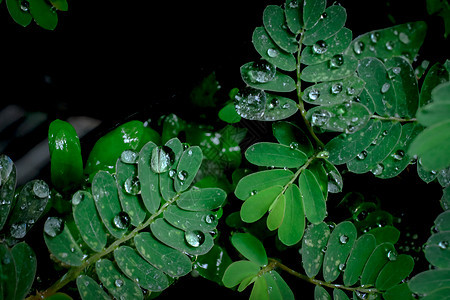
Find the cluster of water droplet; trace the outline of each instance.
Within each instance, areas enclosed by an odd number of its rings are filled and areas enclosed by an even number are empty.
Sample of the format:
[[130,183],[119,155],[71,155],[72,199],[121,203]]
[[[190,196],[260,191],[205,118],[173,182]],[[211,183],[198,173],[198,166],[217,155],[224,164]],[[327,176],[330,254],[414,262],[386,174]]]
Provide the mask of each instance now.
[[257,62],[251,62],[246,64],[241,67],[241,73],[243,77],[244,81],[254,83],[265,83],[273,80],[276,74],[276,67],[272,64],[266,61],[262,60]]
[[267,98],[265,92],[261,90],[249,87],[247,87],[239,92],[235,97],[235,107],[238,114],[242,117],[251,120],[259,119],[262,118],[265,112],[266,102]]

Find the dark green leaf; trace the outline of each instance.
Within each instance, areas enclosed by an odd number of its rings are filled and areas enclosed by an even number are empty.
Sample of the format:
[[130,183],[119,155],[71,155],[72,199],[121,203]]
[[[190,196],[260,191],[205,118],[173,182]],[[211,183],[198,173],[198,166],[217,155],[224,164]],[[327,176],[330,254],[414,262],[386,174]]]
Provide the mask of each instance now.
[[269,208],[269,214],[266,221],[267,228],[272,231],[279,228],[281,225],[285,216],[286,210],[286,199],[284,194],[282,194],[273,202]]
[[302,152],[294,148],[287,146],[279,144],[266,142],[262,142],[254,144],[247,149],[245,153],[245,156],[250,163],[260,166],[271,166],[285,168],[297,168],[303,165],[308,159],[306,155]]
[[194,264],[194,268],[201,276],[218,284],[223,286],[222,279],[225,271],[232,262],[232,261],[225,249],[215,244],[211,250],[205,255],[198,256]]
[[141,196],[144,204],[147,210],[151,213],[155,213],[159,207],[161,202],[161,197],[159,183],[159,175],[151,170],[150,163],[151,156],[153,149],[157,147],[153,142],[149,142],[144,145],[139,153],[138,164],[138,175],[141,187]]
[[427,242],[424,250],[426,259],[434,266],[441,268],[450,268],[450,231],[439,232],[431,235]]
[[411,256],[403,254],[399,254],[394,260],[390,260],[383,268],[377,278],[375,285],[377,289],[382,290],[386,290],[394,286],[404,279],[410,274],[413,269],[414,265],[414,260]]
[[331,297],[327,291],[322,286],[318,285],[315,286],[314,295],[314,299],[317,300],[331,300]]
[[412,294],[412,292],[409,288],[407,282],[400,284],[393,287],[389,289],[385,292],[383,294],[383,298],[387,300],[413,300],[415,299]]
[[278,272],[274,271],[270,271],[263,274],[263,275],[266,280],[268,288],[269,299],[286,299],[286,300],[290,299],[294,300],[294,296],[292,291],[287,284],[279,274]]
[[286,71],[294,71],[296,68],[296,61],[295,57],[291,54],[282,50],[276,44],[270,37],[266,30],[262,27],[256,27],[253,33],[252,40],[253,44],[258,53],[266,60],[276,66],[276,67]]
[[218,217],[217,219],[216,214],[211,211],[189,211],[181,209],[174,205],[170,205],[164,212],[164,219],[173,226],[180,229],[187,231],[188,230],[199,230],[204,232],[208,232],[213,230],[217,226],[218,222]]
[[334,289],[333,292],[333,299],[336,300],[350,300],[350,299],[344,291],[339,289]]
[[445,211],[438,215],[438,216],[435,220],[435,227],[438,232],[446,231],[450,231],[450,211]]
[[378,275],[382,269],[390,259],[392,259],[397,256],[396,251],[394,247],[391,243],[384,243],[377,246],[372,253],[366,263],[363,270],[360,281],[362,285],[369,284],[375,284],[376,278],[377,280]]
[[265,188],[277,185],[283,186],[292,180],[294,174],[290,170],[278,169],[272,169],[274,170],[269,170],[257,172],[246,176],[241,179],[238,183],[235,190],[235,194],[238,199],[245,200],[251,196],[252,194],[257,193],[265,189]]
[[[16,272],[16,285],[15,299],[24,299],[30,290],[34,280],[36,272],[37,267],[37,263],[36,256],[32,248],[25,243],[26,242],[22,242],[15,245],[11,250],[11,254],[14,260]],[[3,266],[7,260],[2,259]]]
[[192,262],[186,255],[177,250],[163,244],[158,241],[148,232],[142,232],[135,236],[134,239],[136,249],[142,257],[154,266],[172,277],[180,277],[189,273],[192,268]]
[[309,29],[313,27],[319,20],[326,7],[326,0],[304,0],[303,5],[303,20],[305,29]]
[[[172,199],[177,193],[174,187],[174,179],[177,174],[176,169],[172,169],[167,172],[159,174],[159,190],[160,194],[164,200],[168,201]],[[172,138],[166,142],[165,146],[173,150],[174,157],[172,166],[175,168],[178,164],[184,150],[182,149],[184,148],[182,144],[178,138]],[[157,198],[158,189],[157,188],[154,192]],[[155,205],[158,201],[158,206],[160,201],[156,200]],[[155,209],[159,208],[155,206]]]
[[248,233],[234,233],[231,238],[231,242],[233,245],[244,257],[260,266],[264,266],[268,264],[268,260],[265,249],[262,243],[256,238],[252,235]]
[[289,53],[295,53],[298,49],[298,43],[295,38],[295,35],[288,31],[286,25],[286,21],[284,11],[281,7],[274,5],[268,5],[265,9],[263,15],[263,23],[266,30],[272,39],[280,48]]
[[356,240],[354,245],[351,251],[348,259],[346,265],[343,277],[344,285],[349,286],[354,285],[359,279],[362,273],[365,264],[372,253],[376,246],[376,241],[373,235],[369,234],[364,234]]
[[273,134],[279,143],[285,145],[295,148],[303,152],[309,156],[313,154],[314,150],[311,142],[305,133],[296,125],[292,123],[284,121],[280,121],[272,124]]
[[103,285],[111,294],[113,296],[118,299],[121,297],[125,296],[129,297],[133,299],[143,299],[143,295],[141,290],[137,284],[133,281],[124,276],[116,266],[110,260],[106,259],[101,259],[96,262],[96,272],[99,278]]
[[322,222],[326,215],[326,205],[324,197],[319,184],[315,176],[311,171],[306,169],[301,174],[299,178],[299,186],[300,192],[304,207],[306,217],[311,223],[316,224]]
[[77,277],[76,282],[81,299],[86,300],[94,299],[98,299],[109,300],[110,296],[97,284],[97,282],[90,277],[85,275],[81,275]]
[[[17,278],[16,280],[17,273],[16,275],[15,261],[13,256],[8,248],[5,243],[0,243],[0,262],[1,260],[0,269],[1,274],[0,281],[0,294],[3,299],[14,299],[16,292],[16,286]],[[23,291],[17,291],[20,293]]]
[[305,232],[304,236],[302,240],[302,246],[300,252],[302,259],[302,265],[308,277],[312,278],[316,276],[319,272],[322,266],[323,259],[326,248],[330,234],[330,230],[327,224],[322,222],[316,225],[312,224],[308,226]]
[[336,34],[344,25],[347,18],[347,15],[345,10],[342,6],[338,5],[332,5],[325,10],[321,17],[315,25],[304,33],[303,44],[308,45],[312,45],[318,41],[327,39],[332,36]]
[[340,273],[344,270],[348,255],[349,255],[357,236],[357,232],[355,226],[350,221],[344,221],[346,222],[339,223],[332,232],[329,238],[327,245],[327,250],[325,253],[323,265],[323,276],[326,282],[331,282],[337,279]]
[[278,236],[281,242],[286,245],[289,246],[297,244],[301,239],[303,235],[305,228],[305,216],[304,207],[298,186],[292,183],[286,190],[284,194],[285,196],[285,208],[284,217],[282,221],[281,225],[278,230]]
[[240,214],[241,218],[244,222],[251,223],[255,222],[261,218],[267,212],[269,208],[276,199],[281,195],[283,188],[282,186],[276,185],[260,191],[246,199],[244,203],[241,208]]
[[419,101],[419,108],[431,102],[432,101],[431,94],[433,89],[440,84],[449,81],[449,73],[447,69],[440,63],[435,63],[429,70],[422,84]]
[[74,220],[82,238],[89,247],[96,252],[100,252],[105,246],[107,242],[107,232],[103,225],[97,212],[93,197],[89,192],[83,191],[78,191],[73,195],[72,202],[73,206],[72,207]]
[[394,227],[387,225],[389,226],[378,227],[371,229],[368,233],[372,234],[376,239],[376,243],[377,245],[388,242],[394,244],[399,240],[400,235],[400,231]]
[[336,54],[328,60],[312,65],[310,65],[303,69],[303,71],[301,75],[301,79],[308,82],[315,82],[324,81],[339,80],[349,76],[353,75],[356,70],[358,66],[358,61],[354,57],[340,54]]
[[221,189],[217,188],[207,188],[197,189],[193,188],[188,191],[183,193],[177,201],[177,205],[181,208],[186,210],[195,211],[200,211],[211,210],[219,208],[224,202],[227,196],[225,192]]
[[250,295],[249,300],[269,300],[268,287],[265,277],[257,277],[255,281]]
[[303,10],[302,5],[303,3],[298,0],[286,0],[285,7],[285,13],[286,21],[288,26],[291,31],[292,32],[296,34],[300,32],[303,26]]
[[[325,170],[326,179],[325,184],[326,182],[327,191],[331,193],[339,193],[342,191],[343,187],[343,180],[341,175],[336,167],[326,159],[323,159],[322,165],[324,170]],[[319,183],[324,184],[324,182],[320,182],[324,179],[317,177],[315,177],[319,180]],[[325,194],[324,192],[324,196],[325,198]]]
[[448,291],[450,288],[450,269],[434,269],[422,272],[413,277],[409,282],[409,287],[414,293],[423,294],[429,294],[434,291],[447,289]]
[[38,25],[45,29],[51,30],[55,29],[58,22],[58,18],[56,10],[52,9],[52,5],[43,0],[29,0],[29,10],[35,21]]
[[432,126],[445,121],[449,119],[450,113],[450,96],[449,101],[443,102],[434,102],[423,107],[419,110],[417,114],[417,118],[420,123],[425,126]]
[[284,92],[288,92],[292,91],[296,89],[296,84],[294,80],[289,76],[282,73],[276,71],[274,66],[272,64],[273,76],[269,73],[268,69],[269,63],[259,62],[260,63],[250,62],[245,64],[240,68],[241,76],[243,80],[247,85],[257,89],[260,89],[268,91]]
[[201,165],[203,158],[202,150],[197,146],[192,146],[185,150],[182,155],[177,166],[177,171],[176,176],[174,179],[174,183],[175,191],[179,192],[187,190],[190,186],[194,179]]
[[207,76],[197,85],[193,88],[189,96],[190,99],[193,104],[200,107],[215,107],[217,99],[216,93],[220,90],[221,87],[218,81],[217,81],[215,72],[213,72]]
[[25,9],[25,10],[21,8],[21,1],[15,0],[6,0],[6,3],[9,13],[15,22],[22,26],[26,27],[27,26],[31,23],[32,19],[32,17],[30,13],[29,14],[29,9]]
[[232,124],[237,123],[241,120],[241,116],[237,114],[235,107],[233,102],[230,102],[227,104],[219,111],[218,116],[222,121]]
[[2,154],[0,157],[0,212],[0,230],[2,229],[5,223],[13,206],[15,186],[16,186],[16,168],[14,164],[11,159],[7,156]]
[[231,288],[237,285],[246,278],[250,276],[256,276],[260,269],[258,265],[251,261],[242,260],[233,263],[226,269],[222,280],[225,287]]

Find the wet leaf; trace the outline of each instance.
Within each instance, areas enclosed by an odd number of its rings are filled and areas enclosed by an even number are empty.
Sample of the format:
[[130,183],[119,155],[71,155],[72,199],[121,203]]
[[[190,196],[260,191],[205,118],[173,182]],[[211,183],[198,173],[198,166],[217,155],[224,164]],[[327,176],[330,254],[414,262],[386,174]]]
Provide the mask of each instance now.
[[326,0],[305,0],[303,3],[303,20],[305,29],[309,29],[313,27],[319,20],[326,7]]
[[324,197],[319,184],[315,176],[311,171],[306,169],[300,174],[299,181],[299,186],[300,192],[304,207],[306,217],[311,223],[316,224],[322,222],[326,215],[326,205]]
[[378,227],[371,229],[368,233],[373,235],[376,239],[376,243],[377,245],[388,242],[394,244],[399,240],[400,235],[400,231],[394,227],[387,225],[389,226]]
[[189,211],[181,209],[174,205],[170,205],[164,212],[164,219],[173,226],[180,229],[187,231],[188,230],[199,230],[204,232],[208,232],[213,230],[217,226],[218,222],[218,217],[217,219],[216,214],[211,211]]
[[[37,263],[36,256],[33,250],[30,246],[24,242],[22,242],[15,245],[11,250],[11,254],[15,265],[16,273],[16,284],[15,299],[23,299],[29,292],[34,280],[36,272],[37,267]],[[5,265],[6,260],[2,259],[2,264]]]
[[297,244],[301,240],[306,226],[305,221],[305,216],[304,207],[298,186],[292,183],[286,190],[284,194],[285,196],[285,211],[283,219],[281,224],[278,229],[278,236],[281,242],[286,245],[289,246]]
[[95,280],[90,277],[86,275],[81,275],[77,277],[76,282],[81,299],[85,300],[92,299],[98,299],[109,300],[110,296],[99,286]]
[[58,17],[56,11],[52,9],[52,5],[51,5],[45,1],[37,0],[29,0],[29,9],[30,13],[37,24],[43,28],[49,30],[54,30],[58,22]]
[[342,6],[338,5],[332,5],[327,8],[318,21],[314,26],[305,32],[303,40],[303,44],[308,45],[312,45],[320,40],[324,40],[336,34],[344,25],[347,18],[346,10]]
[[241,208],[240,214],[243,221],[249,223],[253,223],[262,218],[274,201],[281,195],[283,188],[282,186],[276,185],[260,191],[246,199],[244,203]]
[[268,260],[265,249],[263,245],[257,238],[252,235],[248,233],[234,233],[231,238],[231,242],[233,245],[244,257],[260,266],[264,266],[268,264]]
[[437,86],[442,83],[449,81],[449,73],[445,67],[440,63],[435,63],[429,70],[421,86],[419,102],[419,108],[432,102],[432,90]]
[[450,288],[450,269],[434,269],[432,270],[425,271],[418,274],[411,279],[408,284],[410,289],[415,293],[420,294],[430,294],[435,291],[442,290],[446,290],[446,293]]
[[194,179],[201,165],[203,158],[202,150],[197,146],[192,146],[185,150],[179,160],[176,171],[177,172],[174,178],[174,183],[175,191],[179,192],[187,190],[190,186]]
[[6,3],[8,11],[11,16],[15,22],[24,27],[28,26],[31,22],[32,21],[32,17],[29,11],[24,11],[21,9],[21,5],[20,1],[14,0],[6,0]]
[[231,288],[234,287],[240,283],[245,279],[250,276],[256,276],[259,271],[260,271],[260,267],[256,264],[254,262],[245,260],[234,262],[225,270],[224,275],[222,280],[225,287]]
[[262,82],[263,78],[261,74],[262,71],[255,68],[255,64],[253,61],[242,66],[240,70],[243,81],[249,86],[254,88],[268,91],[283,92],[288,92],[292,91],[296,89],[296,84],[294,80],[289,76],[285,74],[275,71],[274,77],[272,79]]
[[426,259],[434,266],[440,268],[450,268],[450,231],[442,231],[444,232],[439,232],[432,235],[430,237],[427,241],[424,251]]
[[286,199],[284,194],[281,194],[269,208],[269,214],[266,221],[267,228],[272,231],[278,229],[281,225],[285,216],[286,210]]
[[281,7],[274,5],[268,5],[265,9],[263,15],[263,23],[266,30],[272,39],[280,48],[289,53],[295,53],[298,49],[298,43],[295,38],[295,35],[288,30],[286,26],[286,21],[284,11]]
[[303,152],[292,147],[287,146],[279,144],[266,142],[262,142],[254,144],[247,149],[245,153],[245,156],[250,163],[260,166],[271,166],[285,168],[297,168],[301,166],[306,162],[308,158]]
[[311,142],[305,133],[296,125],[292,123],[284,121],[280,121],[272,124],[273,134],[279,143],[288,146],[295,148],[303,152],[309,156],[313,154],[314,150]]
[[365,265],[361,277],[360,282],[362,285],[369,284],[374,284],[380,272],[389,260],[389,252],[394,253],[397,255],[396,251],[394,247],[391,243],[382,243],[376,247],[370,256]]
[[439,214],[435,220],[435,227],[438,232],[445,231],[450,231],[450,211],[445,211],[440,214]]
[[359,279],[362,273],[365,264],[372,253],[376,246],[376,241],[373,235],[369,234],[364,234],[356,240],[354,245],[347,260],[343,277],[344,285],[349,286],[354,285]]
[[300,252],[302,259],[302,265],[308,277],[312,278],[316,276],[319,272],[322,266],[323,259],[326,248],[330,234],[330,230],[327,224],[322,222],[316,225],[312,224],[308,226],[305,232],[304,236],[302,240],[302,246]]
[[191,189],[188,191],[181,194],[179,199],[177,200],[177,204],[180,208],[191,211],[203,211],[216,209],[220,207],[224,202],[227,196],[225,192],[221,189],[217,188],[203,188],[201,189]]
[[312,65],[310,65],[304,68],[301,75],[301,79],[307,82],[315,82],[324,81],[339,80],[349,76],[353,75],[356,70],[358,66],[358,61],[354,57],[340,54],[336,54],[328,60]]
[[399,254],[395,260],[390,260],[383,268],[377,278],[375,285],[377,289],[382,290],[386,290],[394,286],[400,282],[404,279],[409,276],[414,266],[414,260],[411,256],[403,254]]
[[292,291],[287,284],[279,274],[279,273],[275,271],[271,271],[263,274],[263,275],[267,282],[269,299],[294,299],[294,295]]
[[303,26],[303,11],[302,4],[301,2],[300,4],[298,0],[286,0],[285,7],[285,11],[286,21],[289,29],[294,33],[299,33],[301,30]]
[[2,299],[13,299],[16,293],[16,283],[17,281],[16,276],[17,276],[15,267],[15,263],[14,258],[7,246],[3,242],[0,245],[0,259],[1,263],[0,268],[2,275],[0,279],[0,288],[1,296],[5,298]]
[[2,154],[0,157],[0,230],[2,229],[8,217],[13,206],[14,194],[16,183],[16,168],[14,164],[11,159],[7,156]]
[[215,244],[211,250],[205,255],[198,256],[194,264],[194,268],[199,274],[201,276],[209,280],[213,281],[222,286],[223,286],[222,279],[225,271],[232,262],[232,261],[225,249]]
[[155,213],[158,209],[160,205],[162,197],[161,198],[159,183],[159,175],[151,170],[150,163],[152,153],[153,149],[157,147],[153,142],[149,142],[144,145],[139,153],[138,164],[138,175],[141,187],[141,196],[146,209],[151,213]]
[[257,277],[255,281],[250,295],[249,300],[269,300],[268,287],[265,277]]

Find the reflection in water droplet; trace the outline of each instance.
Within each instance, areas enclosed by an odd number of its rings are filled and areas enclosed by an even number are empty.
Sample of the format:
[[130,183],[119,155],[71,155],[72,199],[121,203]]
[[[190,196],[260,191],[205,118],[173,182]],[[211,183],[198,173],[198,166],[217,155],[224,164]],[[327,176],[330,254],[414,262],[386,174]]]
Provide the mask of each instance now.
[[314,52],[314,53],[318,54],[322,54],[326,52],[328,50],[326,41],[320,40],[314,44],[312,48]]
[[169,177],[173,179],[174,178],[175,178],[177,171],[175,169],[171,169],[169,172]]
[[81,203],[84,199],[84,193],[81,191],[77,191],[73,196],[71,201],[74,206],[75,204],[75,206]]
[[381,175],[384,169],[384,166],[381,164],[377,164],[375,167],[370,170],[375,176],[380,175]]
[[397,253],[393,250],[389,250],[387,254],[387,258],[391,261],[393,261],[397,260]]
[[246,64],[241,67],[241,73],[244,78],[243,79],[250,82],[255,83],[265,83],[273,80],[276,74],[276,67],[272,64],[266,61],[260,61],[258,62],[251,62]]
[[340,175],[337,171],[333,170],[331,170],[331,171],[327,173],[328,179],[328,184],[327,186],[328,192],[333,193],[338,193],[342,190],[342,186],[343,184],[342,179]]
[[139,179],[135,176],[130,176],[132,177],[127,178],[124,183],[124,189],[127,193],[132,195],[136,195],[140,193],[140,183]]
[[192,231],[186,231],[185,234],[185,239],[187,244],[192,247],[198,247],[202,245],[205,239],[205,236],[203,232],[201,231],[196,230]]
[[359,55],[360,54],[363,52],[365,46],[363,42],[362,41],[359,41],[355,42],[353,46],[353,51],[354,49],[355,54]]
[[252,196],[257,194],[257,190],[254,190],[250,193],[251,195]]
[[138,157],[138,153],[132,150],[127,150],[123,151],[120,158],[123,163],[130,164],[135,164],[137,161]]
[[129,226],[131,221],[129,216],[126,212],[122,211],[121,211],[114,217],[113,222],[114,227],[115,227],[118,229],[127,229]]
[[268,108],[271,109],[272,109],[278,106],[279,104],[279,100],[277,98],[273,98],[269,104]]
[[42,180],[38,180],[34,183],[33,188],[33,192],[37,197],[41,198],[45,198],[49,196],[49,188],[47,184],[43,181]]
[[23,1],[20,1],[20,10],[24,12],[28,12],[29,10],[29,2],[25,0],[21,0]]
[[356,156],[358,160],[363,160],[365,159],[367,155],[367,151],[363,150],[365,151],[363,151]]
[[298,149],[299,145],[298,143],[294,141],[295,142],[291,142],[289,146],[291,149]]
[[370,34],[370,39],[373,43],[377,43],[378,40],[380,35],[378,32],[374,32]]
[[260,119],[264,114],[266,106],[266,93],[262,90],[256,89],[248,87],[238,93],[235,97],[235,104],[236,112],[242,117],[251,120]]
[[397,150],[396,152],[391,155],[395,160],[402,160],[404,158],[405,154],[406,153],[402,150]]
[[64,227],[64,223],[62,219],[57,217],[48,217],[44,225],[44,231],[47,235],[51,237],[55,237],[63,231]]
[[174,162],[175,155],[172,149],[166,146],[158,146],[160,147],[155,147],[152,151],[151,162],[151,166],[152,170],[156,173],[163,173],[169,171],[170,168]]
[[390,88],[390,83],[384,83],[382,87],[381,88],[381,93],[386,93]]
[[399,67],[394,67],[393,69],[392,67],[392,72],[397,75],[400,74],[401,70],[401,68]]
[[115,286],[117,287],[121,287],[124,283],[122,279],[116,279],[115,282]]
[[274,58],[278,56],[279,54],[278,50],[271,48],[267,50],[267,52],[268,56]]
[[311,121],[313,126],[322,126],[326,124],[329,120],[331,118],[331,114],[329,111],[325,110],[318,110],[313,113],[311,117]]
[[26,227],[27,227],[26,223],[14,223],[16,224],[12,224],[10,228],[10,233],[13,238],[19,239],[25,237],[26,233]]
[[387,41],[385,45],[387,50],[393,50],[394,46],[395,45],[393,41]]
[[337,84],[333,84],[331,88],[331,93],[337,95],[335,94],[339,94],[342,90],[342,84],[340,83],[335,83]]
[[317,89],[314,88],[309,91],[308,96],[309,100],[314,101],[318,99],[320,95],[320,91]]
[[449,242],[445,240],[444,241],[440,241],[438,244],[438,246],[442,249],[447,249],[449,246]]
[[338,268],[340,272],[341,270],[341,272],[345,271],[345,269],[346,265],[343,263],[342,263],[340,264],[339,264]]
[[344,59],[342,55],[341,54],[337,54],[332,57],[330,61],[330,68],[338,68],[343,65],[344,61]]
[[345,235],[341,235],[339,238],[339,242],[342,244],[346,244],[348,242],[349,238],[349,237]]
[[188,175],[188,172],[184,170],[180,170],[177,175],[178,179],[182,182],[183,182],[187,179]]
[[208,224],[212,224],[215,220],[215,216],[213,214],[209,214],[205,216],[205,222]]

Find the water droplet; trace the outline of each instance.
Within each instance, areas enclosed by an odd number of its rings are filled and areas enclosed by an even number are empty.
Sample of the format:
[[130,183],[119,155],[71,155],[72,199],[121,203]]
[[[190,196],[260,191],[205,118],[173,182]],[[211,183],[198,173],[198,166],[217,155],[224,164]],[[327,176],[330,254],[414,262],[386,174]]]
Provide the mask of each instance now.
[[388,41],[387,43],[386,41],[385,47],[386,45],[386,49],[390,51],[393,50],[395,43],[392,41]]
[[25,237],[26,233],[26,229],[27,227],[26,223],[14,223],[16,224],[12,224],[10,228],[10,233],[13,238],[19,239]]
[[64,227],[64,222],[61,218],[57,217],[48,217],[44,225],[44,231],[47,235],[51,237],[55,237],[63,231]]
[[449,242],[445,240],[444,241],[440,241],[438,244],[438,246],[442,249],[447,249],[449,246]]
[[409,44],[410,43],[410,39],[409,39],[408,35],[402,32],[400,32],[399,36],[399,40],[403,43],[405,44]]
[[84,193],[81,191],[77,191],[73,196],[71,201],[74,206],[75,204],[75,206],[81,203],[81,202],[84,198]]
[[320,18],[322,19],[325,19],[327,17],[327,13],[325,12],[323,13],[322,14]]
[[279,55],[279,51],[275,49],[271,48],[270,47],[267,51],[268,56],[274,58],[278,56]]
[[113,219],[113,225],[118,229],[126,229],[129,227],[130,223],[130,218],[128,214],[126,212],[122,211],[121,210]]
[[257,190],[253,190],[250,194],[252,195],[250,196],[253,196],[257,194]]
[[286,103],[282,105],[282,109],[286,109],[290,108],[290,104],[288,103]]
[[182,182],[183,182],[187,179],[188,175],[188,172],[184,170],[180,170],[177,175],[178,179]]
[[375,176],[382,174],[383,170],[384,170],[384,166],[381,164],[377,164],[375,167],[370,170]]
[[393,73],[397,75],[400,74],[401,70],[401,68],[399,67],[393,67],[392,70]]
[[328,192],[333,193],[338,193],[342,191],[343,181],[342,183],[342,178],[338,172],[334,170],[332,170],[327,173],[328,178],[328,182],[327,187]]
[[367,151],[363,150],[365,151],[363,151],[356,156],[358,160],[364,160],[367,156]]
[[28,12],[29,10],[29,2],[25,0],[21,0],[23,1],[20,1],[20,10],[24,12]]
[[402,150],[397,150],[396,152],[391,155],[395,160],[402,160],[404,158],[405,154],[406,153]]
[[340,272],[341,270],[341,272],[345,271],[345,269],[346,265],[343,263],[342,263],[340,264],[339,264],[338,268]]
[[299,145],[297,142],[291,142],[289,146],[291,149],[298,149]]
[[120,158],[123,163],[129,164],[133,164],[137,163],[138,155],[138,153],[132,150],[126,150],[122,152]]
[[324,125],[328,122],[331,117],[331,113],[329,111],[325,110],[318,110],[314,112],[311,117],[311,121],[313,126],[319,126],[319,127]]
[[382,87],[381,88],[381,93],[383,93],[383,94],[387,92],[390,88],[390,83],[384,83]]
[[298,8],[298,1],[293,1],[289,3],[289,8],[293,9]]
[[339,94],[342,90],[342,84],[340,83],[335,83],[337,84],[333,84],[331,88],[331,93],[337,95],[335,94]]
[[205,216],[205,219],[204,219],[207,224],[212,224],[215,220],[215,216],[213,214],[209,214]]
[[387,254],[387,258],[391,261],[393,261],[397,260],[397,255],[396,251],[392,250],[389,250]]
[[183,150],[187,150],[190,146],[190,144],[188,143],[183,143],[182,142]]
[[326,41],[320,40],[314,44],[312,48],[314,52],[314,53],[318,54],[322,54],[326,52],[328,50]]
[[140,193],[140,183],[139,179],[135,176],[130,176],[132,177],[127,178],[124,183],[124,189],[127,193],[132,195],[136,195]]
[[354,53],[358,55],[362,53],[365,47],[365,45],[362,41],[358,41],[354,43],[353,47]]
[[175,179],[175,177],[177,173],[178,172],[174,169],[171,169],[169,172],[169,177],[173,179],[174,177]]
[[373,43],[377,43],[378,39],[379,39],[380,35],[378,32],[374,32],[370,34],[370,39]]
[[339,68],[344,63],[344,59],[342,55],[341,54],[337,54],[332,57],[330,61],[330,68]]
[[272,109],[278,106],[280,102],[279,101],[277,98],[273,98],[269,104],[268,108],[271,109]]
[[327,151],[322,151],[318,153],[317,156],[318,158],[322,158],[327,159],[329,158],[329,152]]
[[339,238],[339,242],[342,244],[346,244],[348,242],[349,238],[349,237],[345,235],[341,235]]
[[121,279],[116,279],[115,282],[115,286],[118,287],[122,287],[124,283],[125,282]]
[[151,166],[152,170],[156,173],[163,173],[169,171],[170,168],[174,162],[175,155],[172,149],[166,146],[158,146],[160,147],[155,147],[152,151],[151,162]]
[[347,90],[347,94],[350,95],[354,95],[356,91],[354,88],[350,87],[348,87]]
[[249,87],[247,87],[238,93],[235,97],[235,107],[238,114],[242,117],[251,120],[260,119],[264,114],[266,106],[266,100],[267,100],[265,92],[261,90]]
[[192,247],[198,247],[202,245],[205,239],[205,236],[203,232],[201,231],[196,230],[192,231],[186,231],[185,234],[185,239],[187,244]]
[[308,96],[309,100],[314,101],[318,99],[320,95],[320,91],[317,89],[314,88],[309,91]]
[[265,83],[273,80],[276,74],[276,67],[272,64],[264,60],[256,62],[251,62],[246,64],[241,67],[241,73],[243,76],[245,81],[248,81],[254,83]]
[[36,180],[34,184],[33,185],[33,192],[37,197],[42,198],[47,198],[49,195],[49,188],[47,184],[44,181],[40,180]]

